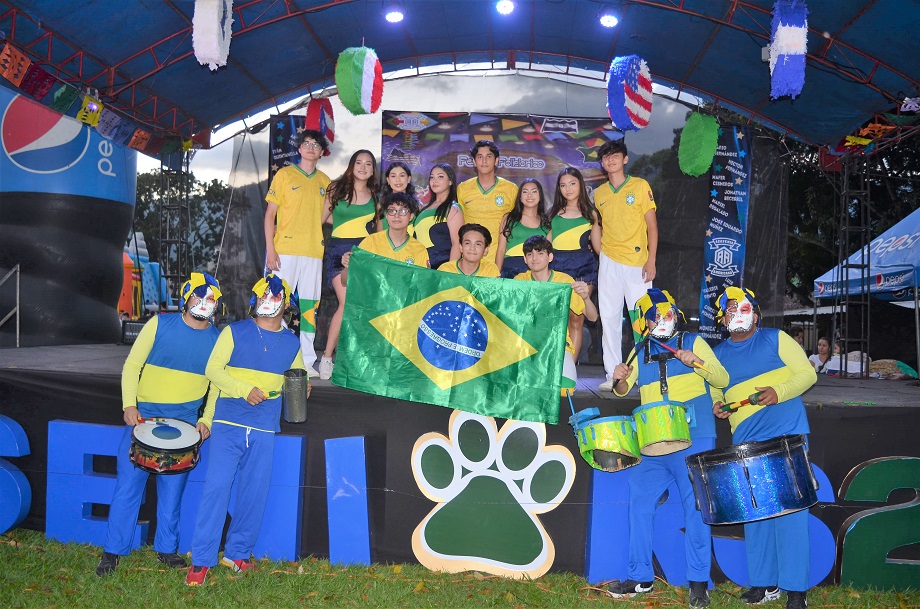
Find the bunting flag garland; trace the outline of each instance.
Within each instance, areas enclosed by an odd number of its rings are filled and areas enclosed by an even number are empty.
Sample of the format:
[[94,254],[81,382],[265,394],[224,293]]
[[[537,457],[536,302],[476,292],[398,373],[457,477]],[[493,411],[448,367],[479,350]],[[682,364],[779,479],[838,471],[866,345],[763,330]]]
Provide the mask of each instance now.
[[355,115],[361,115],[377,112],[382,99],[383,87],[382,66],[374,50],[367,47],[351,47],[346,49],[339,55],[335,70],[335,82],[341,102],[349,112]]
[[914,98],[905,98],[900,107],[900,112],[916,112],[920,111],[920,97],[916,97]]
[[225,66],[229,55],[233,18],[233,0],[196,0],[193,18],[193,47],[196,58],[201,65],[208,65],[211,71],[215,71],[220,67]]
[[711,166],[717,147],[719,126],[715,118],[695,112],[690,115],[681,135],[678,154],[680,169],[687,175],[697,177],[707,172]]
[[79,96],[79,91],[73,87],[65,83],[59,83],[59,86],[53,91],[51,101],[49,107],[53,110],[62,114],[66,114]]
[[81,108],[76,117],[79,121],[94,127],[98,125],[103,107],[101,101],[89,95],[84,96]]
[[142,151],[144,150],[151,137],[151,134],[143,129],[137,128],[134,132],[128,144],[129,147]]
[[[305,118],[305,129],[317,131],[324,135],[330,146],[334,141],[334,118],[332,105],[328,98],[321,99],[311,99],[307,107]],[[327,156],[331,154],[331,150],[326,150],[323,156]]]
[[612,62],[610,67],[607,88],[608,93],[607,102],[608,113],[615,127],[621,130],[640,130],[649,124],[652,107],[652,81],[647,62],[636,55],[622,57],[616,57]]
[[52,88],[56,82],[56,78],[37,64],[32,63],[27,72],[20,85],[20,89],[25,93],[30,95],[40,102]]
[[786,95],[794,98],[800,94],[804,85],[807,45],[807,8],[803,0],[779,0],[774,4],[770,50],[771,94],[772,100]]
[[114,139],[114,135],[118,126],[122,121],[121,117],[114,112],[107,108],[103,108],[96,126],[96,131],[105,138],[108,139]]
[[10,44],[8,42],[0,52],[0,74],[10,82],[18,87],[21,83],[26,75],[28,70],[32,63],[31,59]]

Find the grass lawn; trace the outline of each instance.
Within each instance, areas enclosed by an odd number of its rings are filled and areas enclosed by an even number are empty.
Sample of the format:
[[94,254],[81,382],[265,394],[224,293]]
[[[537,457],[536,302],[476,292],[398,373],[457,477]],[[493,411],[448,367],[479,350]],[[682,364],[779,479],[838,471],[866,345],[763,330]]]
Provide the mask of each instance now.
[[[575,574],[549,574],[535,581],[518,581],[472,572],[460,574],[434,573],[419,565],[380,565],[344,568],[333,566],[326,560],[306,558],[297,563],[259,562],[257,572],[238,575],[223,567],[212,569],[203,588],[190,588],[184,585],[185,570],[169,570],[157,563],[155,554],[149,546],[122,559],[114,576],[99,578],[94,574],[102,549],[82,544],[62,544],[45,538],[41,532],[17,529],[0,536],[0,564],[5,565],[0,580],[0,609],[24,607],[35,608],[63,607],[161,609],[199,607],[210,609],[329,607],[432,608],[443,609],[497,607],[511,608],[549,607],[556,609],[612,606],[641,609],[686,606],[687,590],[657,582],[654,593],[635,599],[618,601],[606,596]],[[809,592],[809,607],[920,609],[920,591],[902,592],[855,591],[836,587],[821,587]],[[739,599],[740,587],[725,582],[712,591],[712,607],[747,608]],[[785,599],[762,607],[782,609]]]

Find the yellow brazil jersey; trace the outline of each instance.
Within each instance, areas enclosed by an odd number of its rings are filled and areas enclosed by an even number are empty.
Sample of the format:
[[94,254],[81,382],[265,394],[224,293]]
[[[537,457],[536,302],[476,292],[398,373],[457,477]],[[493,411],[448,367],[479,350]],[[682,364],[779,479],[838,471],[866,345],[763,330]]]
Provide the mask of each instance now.
[[[495,278],[500,278],[500,272],[496,264],[486,259],[482,259],[475,273],[468,276]],[[455,274],[464,274],[459,268],[459,260],[452,260],[439,265],[438,270]]]
[[[475,177],[462,182],[458,187],[457,195],[464,214],[464,222],[469,223],[476,223],[485,227],[490,231],[493,243],[498,243],[500,227],[503,217],[513,209],[518,193],[518,188],[514,183],[496,176],[496,182],[489,190],[483,190]],[[489,256],[494,262],[498,247]]]
[[291,165],[282,168],[275,174],[265,200],[279,206],[276,222],[274,241],[275,250],[278,254],[302,256],[322,259],[324,252],[322,229],[322,215],[325,196],[330,180],[325,174],[318,170],[309,175],[297,166]]
[[423,267],[429,267],[429,261],[427,249],[418,240],[411,236],[402,245],[395,247],[389,237],[389,231],[385,230],[372,234],[361,241],[358,247],[378,255],[405,263]]
[[611,259],[624,265],[641,267],[648,261],[648,228],[644,214],[657,208],[649,184],[642,178],[627,176],[626,181],[616,190],[610,182],[605,182],[594,191],[594,202],[602,221],[602,253]]
[[[583,314],[585,309],[585,304],[583,298],[572,289],[570,301],[570,310],[577,315]],[[560,283],[565,284],[570,286],[575,280],[570,276],[564,273],[557,271],[552,271],[548,282]],[[574,358],[574,346],[567,328],[566,335],[566,349]],[[528,270],[515,276],[514,279],[519,280],[535,280],[532,275],[532,272]]]

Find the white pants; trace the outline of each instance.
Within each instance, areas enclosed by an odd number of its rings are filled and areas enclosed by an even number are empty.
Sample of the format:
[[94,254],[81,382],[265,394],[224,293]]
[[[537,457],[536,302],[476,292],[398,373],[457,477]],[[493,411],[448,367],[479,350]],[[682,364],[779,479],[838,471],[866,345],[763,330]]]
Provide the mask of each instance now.
[[599,301],[599,312],[603,328],[602,342],[604,367],[607,379],[611,378],[615,367],[622,362],[622,325],[624,301],[627,305],[627,310],[632,310],[637,300],[646,294],[652,283],[643,281],[642,267],[627,266],[613,260],[601,252],[599,259],[598,293]]
[[296,256],[279,254],[281,269],[275,273],[285,279],[293,290],[298,292],[299,300],[298,305],[301,311],[300,332],[301,349],[305,365],[311,366],[317,357],[314,347],[316,312],[321,297],[322,259],[303,256]]

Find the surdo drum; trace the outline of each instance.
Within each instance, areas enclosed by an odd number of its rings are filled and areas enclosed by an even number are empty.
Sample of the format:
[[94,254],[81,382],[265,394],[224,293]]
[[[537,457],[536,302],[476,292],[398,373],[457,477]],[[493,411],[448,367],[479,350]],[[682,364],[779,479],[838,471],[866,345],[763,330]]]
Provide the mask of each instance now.
[[139,468],[154,474],[178,474],[190,471],[196,466],[200,458],[199,449],[202,439],[195,426],[181,420],[170,418],[157,418],[155,419],[145,419],[133,428],[131,446],[129,450],[129,458]]

